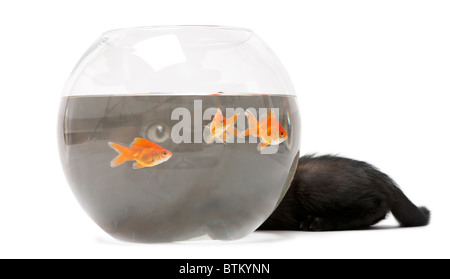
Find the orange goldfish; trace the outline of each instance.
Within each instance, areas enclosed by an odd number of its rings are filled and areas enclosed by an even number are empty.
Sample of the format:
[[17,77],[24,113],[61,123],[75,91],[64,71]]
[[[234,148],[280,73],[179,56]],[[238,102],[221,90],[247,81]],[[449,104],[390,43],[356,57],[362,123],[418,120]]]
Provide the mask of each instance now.
[[240,133],[235,129],[234,125],[236,121],[239,114],[237,114],[227,119],[223,115],[219,107],[211,123],[205,127],[210,129],[210,134],[206,140],[207,144],[212,142],[215,137],[221,142],[225,144],[227,140],[230,140],[230,133],[240,137],[242,137],[241,133]]
[[283,142],[288,139],[288,134],[279,122],[277,121],[276,116],[273,110],[269,110],[268,114],[270,114],[269,116],[265,115],[261,117],[260,122],[258,122],[256,118],[250,110],[246,110],[245,114],[247,117],[249,125],[249,129],[245,130],[244,133],[245,136],[252,135],[256,137],[260,137],[260,142],[257,147],[258,151],[260,151],[268,145],[277,145]]
[[127,161],[136,161],[133,165],[133,169],[139,169],[145,167],[151,167],[162,163],[170,159],[172,155],[172,153],[156,144],[151,142],[146,139],[140,138],[135,138],[131,144],[130,148],[111,142],[107,144],[120,154],[111,161],[111,167],[116,167]]

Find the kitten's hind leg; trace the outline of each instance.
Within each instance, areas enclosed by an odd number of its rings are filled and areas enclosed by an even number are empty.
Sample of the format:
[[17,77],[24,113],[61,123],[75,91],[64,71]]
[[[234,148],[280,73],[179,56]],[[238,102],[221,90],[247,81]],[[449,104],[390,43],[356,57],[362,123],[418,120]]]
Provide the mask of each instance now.
[[308,215],[307,217],[303,219],[301,223],[300,222],[299,230],[306,231],[325,231],[340,230],[336,227],[340,227],[341,222],[336,222],[336,220],[328,219],[327,219],[320,217]]
[[354,214],[348,215],[339,215],[330,217],[308,216],[303,220],[300,224],[299,230],[308,231],[326,231],[345,230],[349,230],[367,228],[377,223],[382,220],[386,217],[387,211],[385,210],[381,210],[375,214],[369,214],[365,213],[358,216]]
[[[314,231],[316,230],[312,228],[312,224],[316,222],[316,218],[317,219],[320,217],[315,217],[311,215],[309,215],[304,218],[303,219],[300,223],[299,230],[306,231]],[[314,227],[315,229],[315,226]]]

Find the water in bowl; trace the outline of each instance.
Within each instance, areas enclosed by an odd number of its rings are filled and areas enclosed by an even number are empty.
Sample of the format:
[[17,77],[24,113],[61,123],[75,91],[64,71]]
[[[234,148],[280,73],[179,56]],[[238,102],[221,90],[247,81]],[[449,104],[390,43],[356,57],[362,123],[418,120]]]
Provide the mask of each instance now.
[[[295,96],[245,95],[228,95],[224,94],[196,95],[143,94],[131,96],[72,96],[63,98],[60,113],[60,144],[63,166],[71,188],[84,210],[101,228],[117,239],[138,242],[166,242],[183,240],[206,236],[212,239],[228,240],[242,237],[254,230],[271,214],[288,188],[297,164],[299,145],[300,121]],[[248,121],[243,112],[251,107],[257,113],[272,108],[277,109],[279,122],[288,134],[288,139],[281,143],[267,146],[264,152],[257,150],[260,138],[249,136],[240,139],[230,133],[233,139],[222,143],[218,140],[207,143],[208,126],[218,108],[225,113],[227,109],[234,109],[238,113],[239,123],[244,125],[243,129],[250,127]],[[119,154],[107,143],[112,142],[129,147],[135,138],[143,138],[169,151],[172,155],[168,160],[150,167],[132,168],[136,161],[130,160],[116,167],[111,167],[111,161]]]

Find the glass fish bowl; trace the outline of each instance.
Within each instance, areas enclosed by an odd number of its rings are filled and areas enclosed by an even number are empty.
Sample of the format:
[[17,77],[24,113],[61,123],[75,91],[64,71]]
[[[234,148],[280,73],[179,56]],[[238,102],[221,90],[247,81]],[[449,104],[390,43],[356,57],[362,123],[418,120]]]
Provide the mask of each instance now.
[[271,49],[249,29],[218,26],[156,26],[113,30],[103,33],[85,53],[69,77],[62,95],[59,118],[59,143],[62,165],[72,191],[81,206],[94,222],[114,238],[125,241],[150,243],[179,241],[193,239],[233,240],[249,235],[267,219],[282,199],[292,181],[299,157],[300,125],[299,111],[295,94],[287,73]]

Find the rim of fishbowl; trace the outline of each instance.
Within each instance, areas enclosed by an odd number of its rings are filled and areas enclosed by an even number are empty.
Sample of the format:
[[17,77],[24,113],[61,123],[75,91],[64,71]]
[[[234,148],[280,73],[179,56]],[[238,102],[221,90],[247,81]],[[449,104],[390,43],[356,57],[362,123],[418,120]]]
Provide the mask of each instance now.
[[[109,39],[115,35],[127,32],[140,30],[144,31],[157,30],[166,30],[193,29],[197,28],[223,30],[227,30],[241,32],[245,33],[247,35],[242,39],[231,42],[234,43],[242,43],[247,41],[255,34],[251,29],[242,27],[221,25],[198,25],[192,24],[194,25],[163,25],[147,26],[129,27],[113,29],[106,31],[102,33],[100,38],[102,42],[107,44],[112,45],[111,41]],[[225,41],[220,41],[215,44],[232,43]]]
[[203,28],[222,29],[226,29],[240,31],[244,31],[252,33],[254,32],[251,29],[247,28],[234,26],[220,25],[202,25],[192,24],[189,24],[185,25],[163,25],[145,26],[129,27],[112,29],[107,31],[103,32],[103,35],[118,31],[129,31],[137,29],[168,29],[189,28]]

